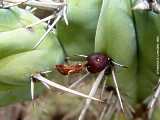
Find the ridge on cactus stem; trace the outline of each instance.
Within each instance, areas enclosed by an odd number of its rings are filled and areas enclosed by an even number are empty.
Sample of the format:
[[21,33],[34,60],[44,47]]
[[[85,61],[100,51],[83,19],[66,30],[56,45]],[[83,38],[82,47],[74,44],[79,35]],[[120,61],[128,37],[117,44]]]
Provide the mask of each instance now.
[[42,84],[43,84],[49,89],[50,89],[50,85],[51,86],[64,91],[67,92],[74,94],[78,96],[79,96],[90,99],[101,102],[103,102],[103,101],[93,97],[91,97],[80,92],[67,88],[59,84],[49,80],[46,78],[45,79],[45,75],[42,71],[42,73],[39,73],[31,75],[31,96],[33,101],[34,97],[34,83],[40,81],[38,82],[42,82]]
[[160,13],[160,4],[156,1],[158,0],[141,0],[137,2],[137,4],[132,8],[135,10],[147,10],[152,11],[158,14]]

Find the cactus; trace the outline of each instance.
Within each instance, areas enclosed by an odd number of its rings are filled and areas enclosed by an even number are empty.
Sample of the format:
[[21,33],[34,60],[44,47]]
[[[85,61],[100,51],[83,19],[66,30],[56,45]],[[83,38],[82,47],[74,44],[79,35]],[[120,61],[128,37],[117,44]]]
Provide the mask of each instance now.
[[[0,100],[2,105],[17,101],[23,100],[29,98],[26,94],[28,81],[31,74],[49,69],[54,65],[62,62],[64,56],[63,49],[67,56],[80,55],[89,55],[95,53],[102,53],[108,56],[111,61],[110,64],[111,71],[106,73],[107,67],[100,71],[100,73],[96,80],[98,81],[97,86],[92,88],[97,88],[103,77],[108,78],[105,83],[105,86],[113,89],[106,91],[111,96],[111,100],[108,100],[109,104],[106,108],[104,106],[104,114],[99,118],[112,119],[135,119],[140,116],[143,119],[151,119],[158,120],[159,112],[158,104],[153,101],[158,101],[158,93],[159,85],[157,86],[159,75],[159,41],[160,31],[158,2],[146,0],[149,6],[147,9],[137,9],[139,6],[134,7],[135,4],[140,4],[133,0],[80,0],[82,1],[74,0],[67,0],[68,13],[67,15],[69,26],[65,25],[65,20],[59,21],[56,28],[57,36],[50,34],[42,44],[35,49],[32,49],[38,38],[43,35],[45,25],[41,24],[32,28],[25,28],[25,26],[38,20],[30,14],[16,8],[6,9],[1,9],[0,14],[8,14],[8,19],[14,19],[6,25],[3,20],[0,19],[0,29],[2,33],[0,35],[0,60],[0,69],[1,87],[0,88],[2,96]],[[86,107],[90,104],[92,100],[86,99]],[[17,97],[18,94],[24,94],[23,98]],[[139,115],[138,113],[141,108],[145,110]],[[88,97],[93,97],[93,91],[91,91]],[[117,67],[117,62],[119,66],[127,66],[127,68]],[[116,75],[118,86],[115,83],[115,77]],[[115,70],[115,76],[112,70],[113,67]],[[79,119],[80,120],[84,119],[83,118],[82,114]],[[57,40],[57,39],[61,42],[62,48]],[[156,92],[152,91],[156,86]],[[11,95],[10,91],[16,94]],[[34,59],[32,61],[28,60],[32,58]],[[117,102],[117,98],[119,98],[119,102]],[[16,33],[20,34],[18,37]],[[45,56],[45,62],[43,59]],[[113,92],[115,88],[116,92]],[[53,38],[53,40],[49,39]]]

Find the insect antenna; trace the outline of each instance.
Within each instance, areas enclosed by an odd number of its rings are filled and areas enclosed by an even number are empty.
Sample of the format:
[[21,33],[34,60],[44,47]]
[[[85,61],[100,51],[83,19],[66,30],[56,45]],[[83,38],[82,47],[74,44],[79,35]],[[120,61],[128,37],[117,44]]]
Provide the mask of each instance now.
[[[104,76],[106,68],[100,72],[95,82],[93,83],[92,88],[89,94],[90,97],[93,97],[95,95],[99,85],[101,82]],[[83,120],[84,117],[86,112],[90,105],[92,100],[90,99],[86,99],[86,101],[84,107],[81,112],[79,116],[78,120]]]
[[118,86],[115,74],[115,71],[113,67],[112,70],[112,74],[113,80],[117,94],[121,108],[124,113],[124,107],[123,106],[121,97]]

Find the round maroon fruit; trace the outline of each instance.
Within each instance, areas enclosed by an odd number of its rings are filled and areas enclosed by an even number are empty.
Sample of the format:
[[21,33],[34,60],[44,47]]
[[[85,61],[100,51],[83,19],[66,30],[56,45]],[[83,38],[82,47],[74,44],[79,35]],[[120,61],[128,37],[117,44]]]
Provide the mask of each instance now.
[[110,67],[110,58],[107,56],[101,53],[96,53],[89,55],[87,58],[87,62],[86,66],[88,71],[92,73],[97,73],[101,71],[105,68]]

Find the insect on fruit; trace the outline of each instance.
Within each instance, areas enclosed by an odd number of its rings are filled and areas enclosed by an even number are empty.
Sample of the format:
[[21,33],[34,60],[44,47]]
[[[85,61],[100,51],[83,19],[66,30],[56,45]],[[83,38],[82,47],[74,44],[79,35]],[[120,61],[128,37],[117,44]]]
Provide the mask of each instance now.
[[[93,85],[91,90],[89,94],[89,96],[94,96],[98,88],[98,87],[100,84],[105,75],[113,74],[112,75],[113,80],[115,87],[116,91],[119,101],[122,111],[124,111],[124,110],[121,97],[118,86],[115,74],[115,65],[123,67],[127,67],[126,66],[119,64],[115,62],[108,56],[102,53],[94,53],[88,56],[86,56],[86,62],[87,60],[86,67],[88,71],[89,72],[94,74],[95,73],[99,73],[96,80]],[[88,109],[91,102],[91,100],[87,99],[85,105],[80,114],[79,119],[79,120],[83,120],[85,114],[87,110]],[[105,86],[106,83],[106,79],[103,84],[105,84],[102,86]],[[104,91],[103,89],[102,91]]]
[[[87,74],[83,76],[78,80],[69,86],[69,88],[72,88],[79,84],[84,78],[90,74],[94,74],[99,73],[95,81],[89,94],[90,97],[93,97],[95,94],[101,82],[105,75],[107,75],[112,74],[114,85],[115,83],[115,87],[116,91],[119,101],[122,111],[124,111],[124,110],[120,94],[117,83],[115,75],[115,65],[123,67],[127,67],[126,66],[119,64],[115,62],[108,56],[102,53],[94,53],[88,56],[82,55],[76,55],[85,58],[86,62],[87,63],[76,65],[63,65],[65,64],[57,65],[56,67],[59,72],[64,75],[72,74],[81,72],[83,70],[87,70]],[[87,99],[84,108],[83,108],[79,117],[79,120],[83,120],[83,118],[87,110],[88,109],[91,102],[91,100],[89,99]],[[106,83],[106,79],[104,82],[104,87]],[[104,91],[103,89],[102,91]]]

